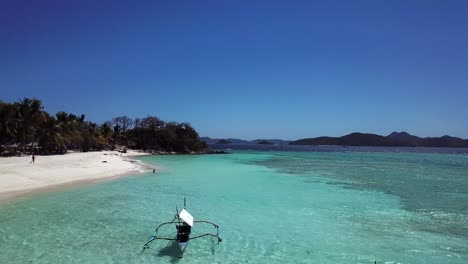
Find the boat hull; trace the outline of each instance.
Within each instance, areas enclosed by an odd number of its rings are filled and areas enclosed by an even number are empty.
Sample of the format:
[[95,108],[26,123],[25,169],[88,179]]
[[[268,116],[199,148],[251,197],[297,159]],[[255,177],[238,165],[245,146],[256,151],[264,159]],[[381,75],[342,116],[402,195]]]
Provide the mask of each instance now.
[[188,244],[188,242],[179,242],[179,244],[178,242],[181,253],[179,257],[181,258],[183,256],[185,249]]

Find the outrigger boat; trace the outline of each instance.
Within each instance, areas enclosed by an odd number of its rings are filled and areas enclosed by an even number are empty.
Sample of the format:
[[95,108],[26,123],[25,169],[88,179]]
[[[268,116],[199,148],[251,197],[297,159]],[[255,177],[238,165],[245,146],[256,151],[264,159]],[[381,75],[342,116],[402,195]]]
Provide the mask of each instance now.
[[[186,200],[184,196],[184,208],[179,212],[176,206],[176,214],[173,220],[169,222],[162,223],[155,229],[153,234],[148,241],[144,245],[142,250],[149,249],[149,244],[155,240],[162,240],[177,241],[181,252],[179,257],[182,258],[189,241],[200,238],[210,236],[217,238],[218,244],[223,241],[222,240],[219,235],[219,226],[216,224],[208,221],[202,220],[194,220],[193,216],[186,210]],[[212,225],[216,230],[215,234],[211,233],[207,233],[191,237],[190,238],[191,230],[195,223],[200,223]],[[177,232],[176,238],[164,237],[158,237],[158,232],[161,227],[166,225],[175,225]]]

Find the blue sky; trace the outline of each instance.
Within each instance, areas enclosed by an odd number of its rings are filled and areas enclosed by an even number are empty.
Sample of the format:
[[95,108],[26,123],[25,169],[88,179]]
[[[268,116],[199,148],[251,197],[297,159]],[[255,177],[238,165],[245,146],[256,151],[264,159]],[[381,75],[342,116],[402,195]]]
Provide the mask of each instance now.
[[385,134],[403,130],[422,136],[438,136],[446,134],[468,138],[468,1],[456,1],[247,1],[4,1],[0,2],[0,100],[11,101],[24,97],[36,97],[43,100],[47,111],[54,113],[61,110],[85,115],[92,121],[101,122],[123,114],[135,117],[151,114],[169,120],[190,122],[203,135],[214,137],[261,138],[279,138],[292,139],[324,135],[338,136],[357,131]]

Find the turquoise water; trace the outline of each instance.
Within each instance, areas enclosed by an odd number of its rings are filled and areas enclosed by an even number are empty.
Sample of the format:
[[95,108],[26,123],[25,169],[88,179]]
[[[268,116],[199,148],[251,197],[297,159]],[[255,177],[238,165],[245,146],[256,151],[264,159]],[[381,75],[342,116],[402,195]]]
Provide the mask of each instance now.
[[[160,173],[135,176],[95,185],[76,188],[17,200],[0,208],[0,263],[327,263],[402,263],[468,263],[468,155],[410,153],[268,152],[240,151],[229,155],[175,156],[156,156],[140,157],[144,162],[161,166]],[[188,246],[183,259],[178,259],[177,247],[167,242],[154,242],[146,252],[140,251],[156,224],[173,219],[176,205],[182,207],[184,193],[187,197],[187,209],[195,218],[210,220],[220,225],[223,242],[218,245],[214,238],[194,240]],[[213,231],[208,227],[195,225],[194,232]],[[175,229],[169,228],[162,233],[173,236]]]

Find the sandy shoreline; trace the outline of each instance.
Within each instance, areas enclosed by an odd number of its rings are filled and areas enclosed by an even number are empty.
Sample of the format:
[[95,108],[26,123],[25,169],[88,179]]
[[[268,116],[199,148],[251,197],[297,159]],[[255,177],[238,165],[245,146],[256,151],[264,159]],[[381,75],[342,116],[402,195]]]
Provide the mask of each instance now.
[[147,155],[143,153],[130,151],[130,152],[121,156],[117,151],[104,151],[102,152],[70,153],[63,155],[37,156],[35,164],[30,164],[31,156],[0,158],[0,202],[2,202],[13,199],[17,197],[66,187],[70,187],[79,184],[90,184],[98,182],[141,173],[152,170],[151,167],[135,160],[131,159],[132,156]]

